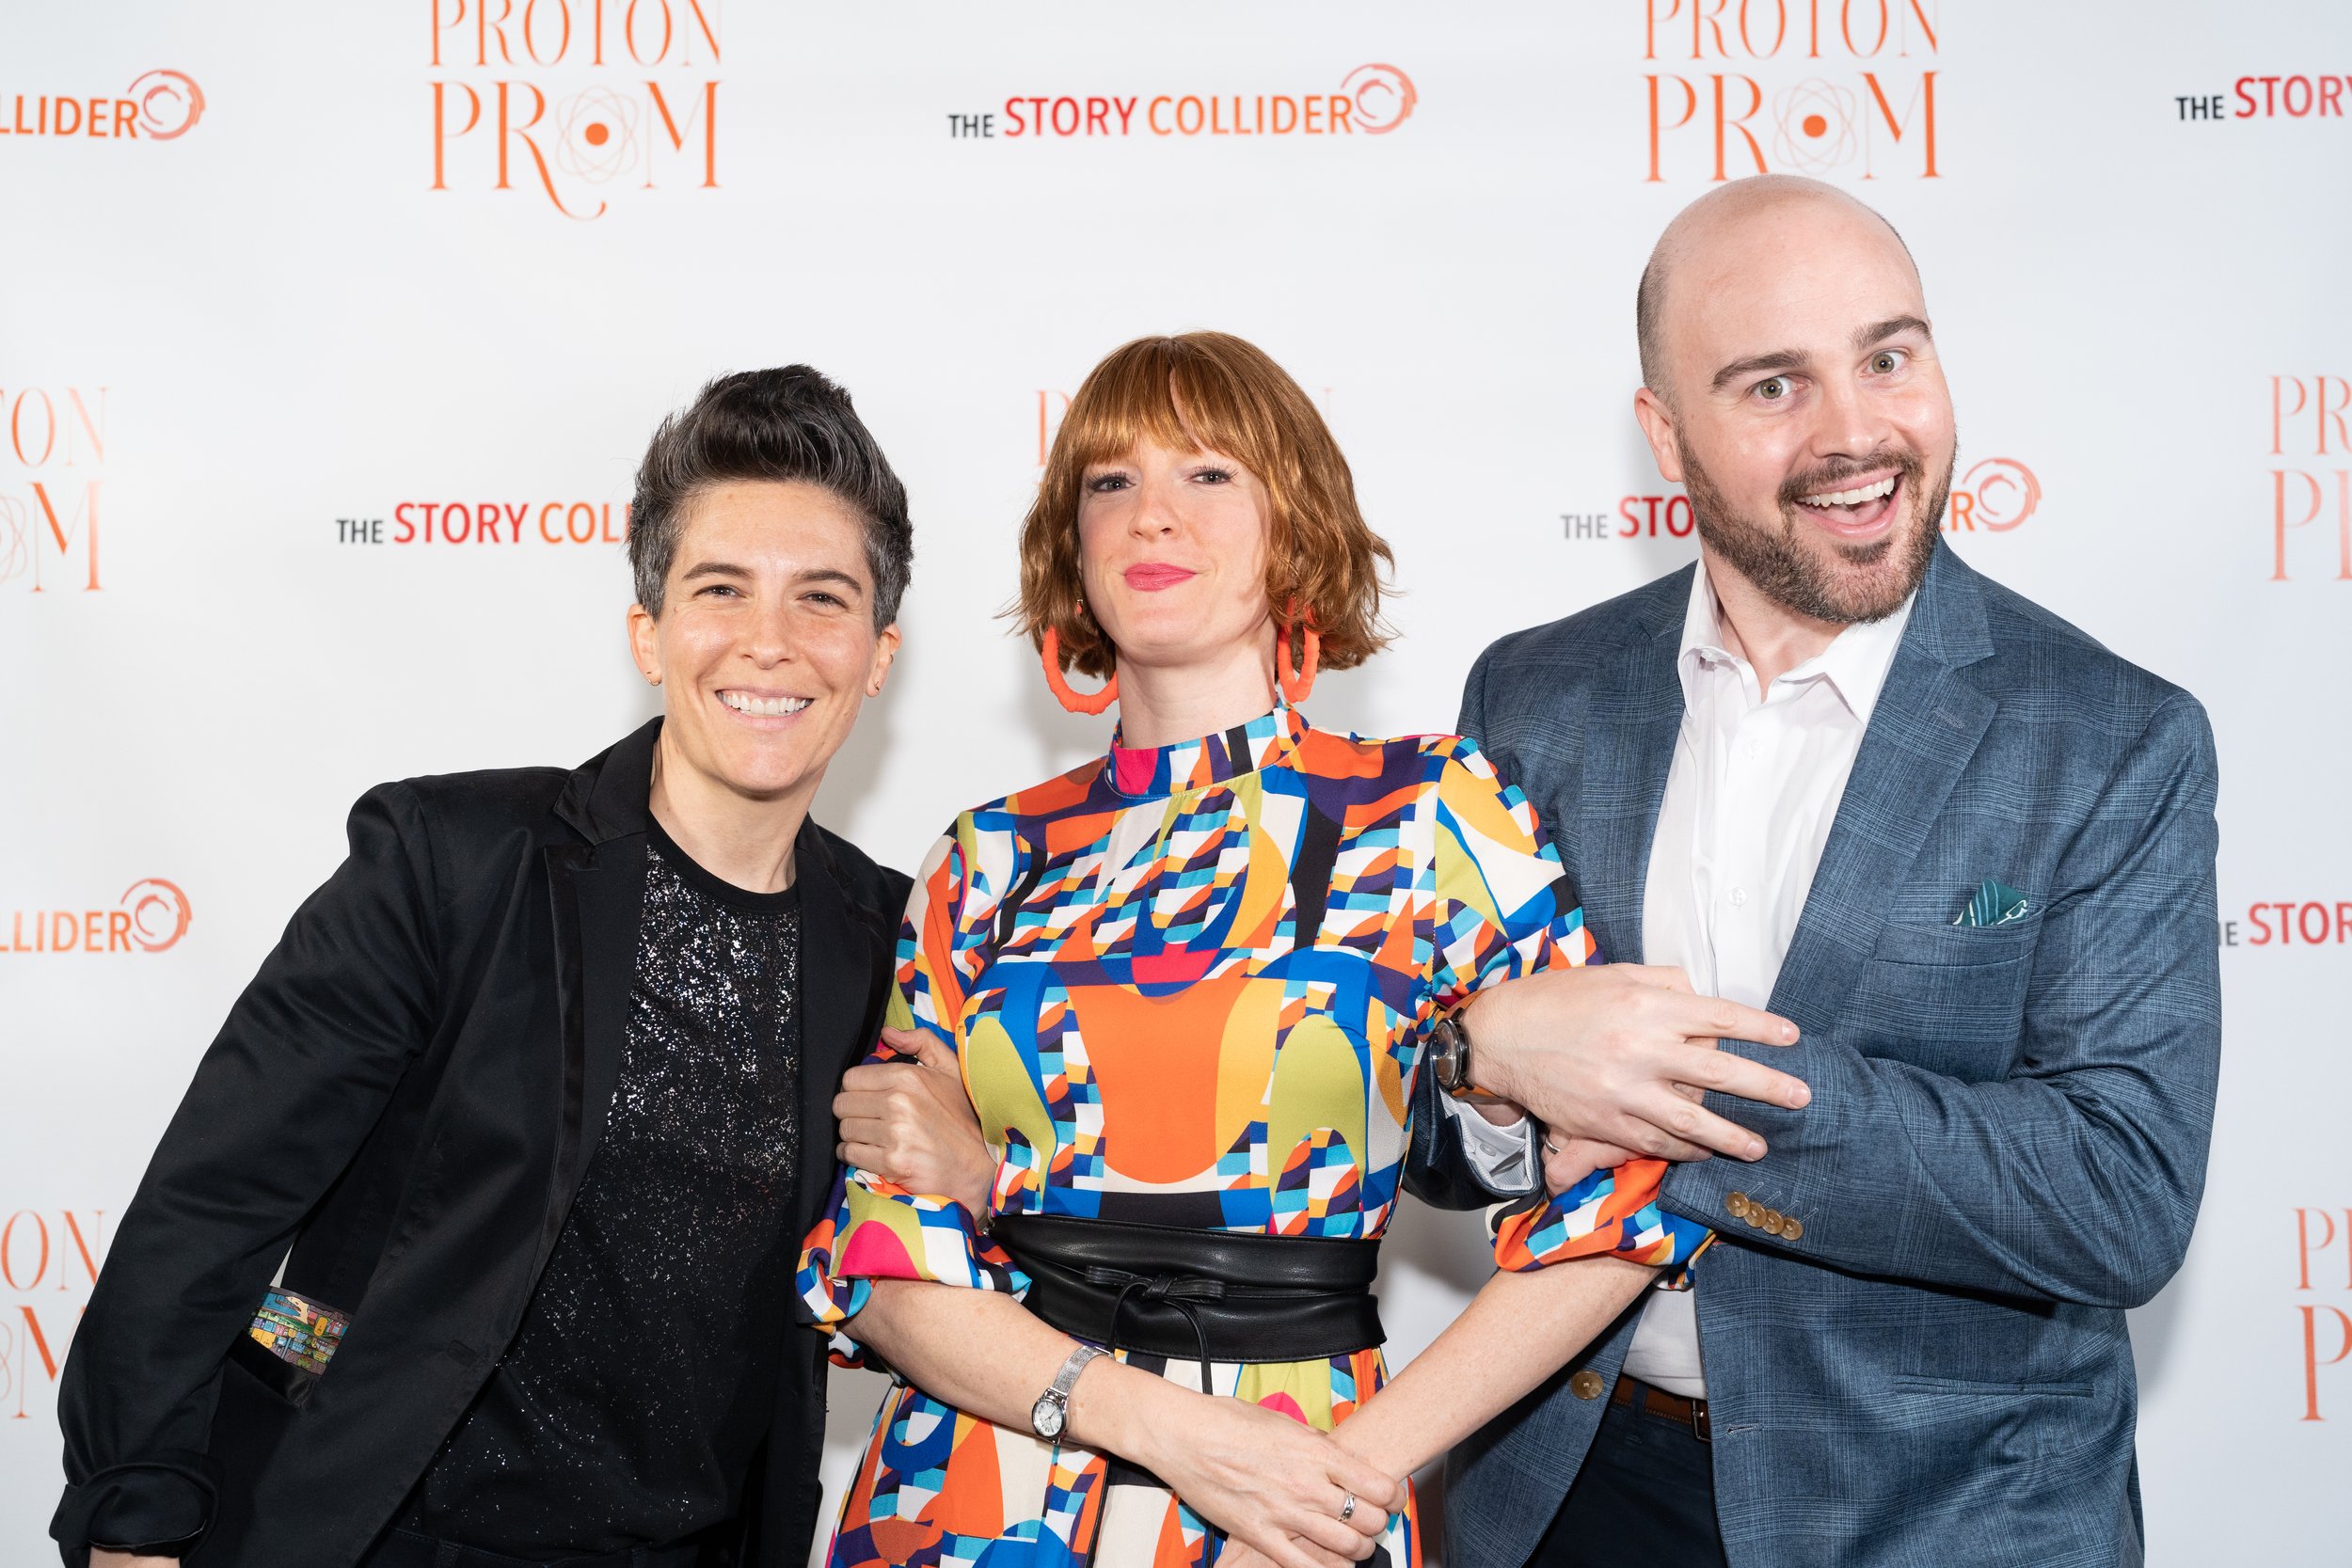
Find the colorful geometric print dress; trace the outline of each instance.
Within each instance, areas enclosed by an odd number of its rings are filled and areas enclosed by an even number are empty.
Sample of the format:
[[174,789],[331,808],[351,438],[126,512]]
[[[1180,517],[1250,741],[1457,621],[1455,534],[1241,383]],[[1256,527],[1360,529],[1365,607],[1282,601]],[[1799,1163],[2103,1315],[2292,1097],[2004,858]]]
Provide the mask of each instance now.
[[[1247,726],[1160,750],[1127,749],[960,817],[925,864],[901,930],[893,1023],[928,1030],[957,1052],[984,1132],[1000,1151],[993,1211],[1282,1236],[1377,1238],[1397,1203],[1420,1053],[1434,1019],[1482,987],[1592,955],[1576,900],[1529,807],[1467,739],[1370,740],[1316,731],[1283,705]],[[885,1399],[831,1546],[833,1568],[961,1562],[1000,1568],[1207,1568],[1223,1538],[1143,1472],[1095,1451],[992,1424],[901,1385]],[[818,1323],[838,1326],[863,1307],[874,1277],[911,1278],[1023,1294],[1028,1279],[958,1203],[900,1189],[861,1171],[847,1173],[803,1254],[800,1289]],[[1611,1251],[1651,1263],[1687,1262],[1708,1233],[1656,1207],[1661,1164],[1640,1161],[1510,1214],[1497,1227],[1498,1262],[1515,1270]],[[1377,1349],[1286,1365],[1211,1363],[1212,1386],[1328,1431],[1382,1386],[1386,1367]],[[1416,1568],[1418,1534],[1409,1506],[1371,1560],[1384,1568]],[[1132,1363],[1198,1389],[1200,1362],[1120,1352]],[[835,1327],[835,1358],[855,1366],[860,1349]]]

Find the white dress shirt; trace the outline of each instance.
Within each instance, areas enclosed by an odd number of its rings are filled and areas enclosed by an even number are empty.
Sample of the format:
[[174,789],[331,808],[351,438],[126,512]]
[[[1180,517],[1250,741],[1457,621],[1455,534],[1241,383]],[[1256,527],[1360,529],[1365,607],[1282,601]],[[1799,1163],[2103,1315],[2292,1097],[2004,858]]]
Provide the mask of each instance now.
[[[1683,968],[1694,990],[1761,1008],[1769,1003],[1869,720],[1913,610],[1910,599],[1883,621],[1848,626],[1822,653],[1782,674],[1760,698],[1754,667],[1731,648],[1717,597],[1703,563],[1694,578],[1677,664],[1686,704],[1648,861],[1642,928],[1645,962]],[[1625,1374],[1687,1398],[1706,1397],[1692,1291],[1652,1291],[1625,1362]],[[1706,1259],[1695,1266],[1694,1291],[1705,1290]]]

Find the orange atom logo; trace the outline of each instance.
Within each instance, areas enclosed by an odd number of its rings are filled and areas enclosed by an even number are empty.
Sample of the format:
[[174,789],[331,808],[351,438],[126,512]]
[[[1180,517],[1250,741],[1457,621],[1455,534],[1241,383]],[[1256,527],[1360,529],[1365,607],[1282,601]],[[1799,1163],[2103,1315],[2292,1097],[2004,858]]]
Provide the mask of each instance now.
[[1417,92],[1409,77],[1400,69],[1390,64],[1373,63],[1359,67],[1343,79],[1343,89],[1355,103],[1355,126],[1368,134],[1384,134],[1392,130],[1411,115],[1417,103]]
[[1779,92],[1773,102],[1775,122],[1774,153],[1780,166],[1796,168],[1818,176],[1833,170],[1851,158],[1857,144],[1854,123],[1855,94],[1827,82],[1813,78]]
[[194,127],[205,109],[205,98],[199,87],[189,76],[177,71],[154,70],[141,75],[132,83],[127,95],[138,106],[138,134],[151,140],[174,139]]
[[130,939],[148,952],[160,952],[172,946],[186,933],[192,921],[192,907],[186,895],[175,883],[160,879],[145,879],[134,884],[121,898],[120,908],[130,915]]
[[602,183],[628,170],[633,163],[635,103],[612,88],[591,86],[558,106],[556,161],[568,172],[593,182]]

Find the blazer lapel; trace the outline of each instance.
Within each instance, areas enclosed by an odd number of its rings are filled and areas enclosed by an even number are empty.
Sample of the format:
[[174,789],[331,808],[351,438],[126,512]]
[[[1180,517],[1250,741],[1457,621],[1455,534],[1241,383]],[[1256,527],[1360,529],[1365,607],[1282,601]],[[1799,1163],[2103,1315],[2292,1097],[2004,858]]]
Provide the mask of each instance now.
[[1940,542],[1860,748],[1769,1006],[1807,1030],[1826,1027],[1836,1015],[1877,940],[1887,911],[1931,828],[1991,722],[1997,703],[1960,673],[1994,651],[1975,575]]
[[879,1025],[882,987],[890,978],[876,916],[850,904],[844,893],[814,822],[804,825],[796,847],[796,880],[801,892],[801,1131],[798,1202],[803,1229],[829,1195],[835,1171],[834,1101],[842,1072],[858,1063],[877,1041],[867,1034]]
[[[576,1189],[595,1153],[604,1131],[625,1049],[629,991],[633,983],[646,879],[646,839],[640,833],[597,845],[588,862],[571,875],[579,916],[579,964],[583,1022],[577,1100],[582,1119],[576,1160],[564,1168],[566,1194]],[[576,1079],[566,1070],[567,1088]]]
[[633,978],[644,889],[650,780],[660,720],[654,720],[575,772],[555,810],[585,841],[547,850],[553,922],[557,990],[564,1052],[561,1116],[547,1243],[549,1247],[601,1138],[625,1049],[628,1000]]
[[1695,567],[1664,580],[1677,588],[1662,592],[1591,696],[1581,779],[1571,792],[1578,842],[1563,847],[1602,961],[1641,962],[1645,872],[1685,705],[1677,664],[1681,621]]

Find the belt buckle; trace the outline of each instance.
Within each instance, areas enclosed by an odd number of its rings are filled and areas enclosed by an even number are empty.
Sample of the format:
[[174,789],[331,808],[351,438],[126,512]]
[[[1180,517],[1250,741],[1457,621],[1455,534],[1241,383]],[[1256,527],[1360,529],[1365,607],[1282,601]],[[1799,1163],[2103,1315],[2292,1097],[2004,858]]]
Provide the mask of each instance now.
[[1702,1442],[1711,1442],[1711,1429],[1707,1400],[1703,1399],[1691,1400],[1691,1429],[1695,1439]]

